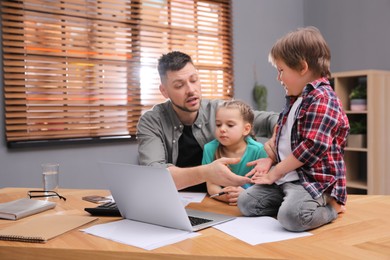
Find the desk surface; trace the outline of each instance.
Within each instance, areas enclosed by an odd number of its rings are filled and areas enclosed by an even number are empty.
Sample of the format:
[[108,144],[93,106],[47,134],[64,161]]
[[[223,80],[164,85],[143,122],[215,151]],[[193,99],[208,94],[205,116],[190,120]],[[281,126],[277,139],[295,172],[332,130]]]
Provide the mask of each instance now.
[[[83,233],[76,229],[55,238],[44,244],[0,241],[0,259],[89,259],[136,259],[232,259],[335,259],[390,259],[390,196],[374,195],[350,195],[348,199],[347,212],[339,216],[337,220],[332,223],[311,231],[312,236],[252,246],[234,238],[214,228],[209,228],[199,232],[203,235],[174,244],[149,251],[111,241]],[[84,201],[80,197],[87,195],[109,195],[109,191],[101,190],[81,190],[61,189],[60,194],[66,197],[66,201],[56,200],[58,204],[55,209],[39,214],[50,214],[54,213],[88,215],[83,208],[98,205]],[[230,214],[239,216],[238,209],[207,197],[201,204],[192,203],[188,206],[192,208]],[[22,188],[2,188],[0,192],[0,203],[24,197],[28,189]],[[107,217],[100,217],[98,221],[90,225],[108,222],[119,218]],[[13,225],[14,221],[0,220],[0,228]],[[35,216],[31,216],[18,221],[25,221]]]

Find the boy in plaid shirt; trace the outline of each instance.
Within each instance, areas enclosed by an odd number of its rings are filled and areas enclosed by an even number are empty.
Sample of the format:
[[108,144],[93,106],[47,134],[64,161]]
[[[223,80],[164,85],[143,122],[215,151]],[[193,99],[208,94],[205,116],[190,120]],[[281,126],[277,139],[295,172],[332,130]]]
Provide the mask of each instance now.
[[347,197],[346,190],[346,169],[343,157],[346,140],[349,130],[349,123],[340,101],[331,87],[328,79],[330,75],[330,51],[328,46],[318,29],[314,27],[305,27],[289,33],[277,41],[270,51],[269,58],[270,62],[275,66],[278,72],[277,80],[280,81],[286,92],[286,106],[280,115],[276,129],[275,143],[277,163],[270,169],[270,159],[260,159],[254,162],[257,166],[245,176],[251,176],[252,182],[256,184],[241,193],[238,199],[238,207],[244,216],[276,216],[285,229],[292,231],[303,231],[313,229],[328,223],[337,218],[338,214],[344,212]]

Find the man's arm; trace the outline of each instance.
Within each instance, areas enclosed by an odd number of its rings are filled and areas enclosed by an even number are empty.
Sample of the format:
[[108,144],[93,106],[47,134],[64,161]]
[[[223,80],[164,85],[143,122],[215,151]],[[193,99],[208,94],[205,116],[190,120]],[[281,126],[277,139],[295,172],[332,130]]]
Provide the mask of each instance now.
[[216,160],[209,164],[186,168],[181,168],[174,166],[168,167],[176,186],[177,190],[183,189],[187,187],[196,185],[202,183],[206,181],[214,183],[223,186],[240,186],[250,182],[250,178],[239,176],[231,172],[227,165],[231,164],[235,164],[239,162],[241,158],[221,158]]
[[154,166],[161,165],[165,167],[167,164],[167,160],[166,156],[169,151],[166,151],[167,147],[164,143],[164,138],[161,127],[153,114],[148,114],[148,112],[141,117],[137,126],[138,157],[139,164],[142,165]]
[[260,137],[265,137],[269,138],[273,135],[274,131],[278,118],[278,113],[273,112],[261,111],[254,111],[255,118],[254,119],[254,130],[255,136]]

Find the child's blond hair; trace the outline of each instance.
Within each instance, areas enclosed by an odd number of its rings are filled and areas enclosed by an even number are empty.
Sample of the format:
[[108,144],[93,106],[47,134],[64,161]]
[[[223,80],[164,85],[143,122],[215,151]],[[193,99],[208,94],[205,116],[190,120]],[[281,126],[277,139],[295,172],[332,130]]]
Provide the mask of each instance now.
[[[242,101],[238,100],[228,100],[219,105],[216,111],[217,111],[221,108],[234,109],[238,109],[244,121],[245,122],[250,124],[251,128],[251,130],[248,135],[253,136],[251,137],[255,139],[255,137],[253,131],[254,113],[252,109],[249,105]],[[221,146],[219,145],[215,154],[215,159],[218,159],[222,157],[221,152]]]
[[238,100],[227,100],[218,106],[217,111],[221,108],[234,109],[238,109],[244,121],[248,123],[253,127],[254,115],[252,108],[249,105],[242,101]]

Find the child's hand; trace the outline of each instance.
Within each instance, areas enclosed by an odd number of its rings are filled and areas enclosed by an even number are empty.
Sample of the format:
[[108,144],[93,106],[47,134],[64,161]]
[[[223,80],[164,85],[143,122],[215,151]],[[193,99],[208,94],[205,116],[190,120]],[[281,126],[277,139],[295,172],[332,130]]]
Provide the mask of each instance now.
[[249,172],[244,176],[249,177],[250,177],[256,174],[264,174],[268,173],[268,172],[271,167],[273,163],[273,160],[269,158],[263,158],[247,163],[247,166],[251,166],[255,165],[255,167]]
[[253,175],[251,179],[251,182],[255,184],[266,184],[270,185],[284,176],[283,166],[281,169],[280,164],[279,164],[274,167],[267,173],[262,172],[258,172]]
[[223,188],[223,191],[227,193],[226,194],[222,196],[225,196],[225,200],[228,204],[232,206],[236,206],[237,204],[238,197],[240,194],[244,189],[240,186],[230,186]]
[[252,183],[257,184],[267,184],[269,185],[274,183],[274,178],[272,178],[270,174],[264,173],[256,173],[256,174],[252,176],[251,181]]

